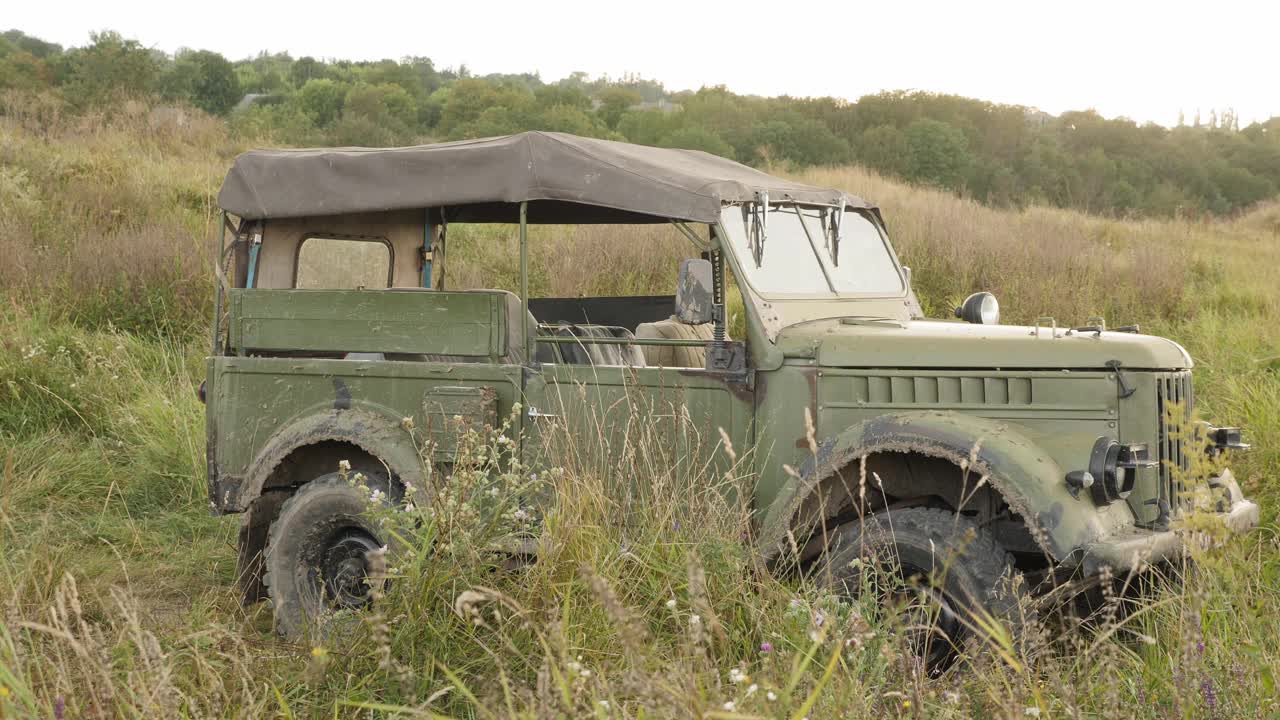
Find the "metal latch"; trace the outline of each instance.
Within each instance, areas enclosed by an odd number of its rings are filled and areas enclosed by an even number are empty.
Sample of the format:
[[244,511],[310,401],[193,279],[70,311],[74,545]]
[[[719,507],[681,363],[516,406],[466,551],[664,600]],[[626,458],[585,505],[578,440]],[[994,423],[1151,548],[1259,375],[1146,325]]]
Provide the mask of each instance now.
[[1116,379],[1120,389],[1119,398],[1124,399],[1130,397],[1136,392],[1136,388],[1130,386],[1121,367],[1121,361],[1114,359],[1106,362],[1105,365],[1114,371]]

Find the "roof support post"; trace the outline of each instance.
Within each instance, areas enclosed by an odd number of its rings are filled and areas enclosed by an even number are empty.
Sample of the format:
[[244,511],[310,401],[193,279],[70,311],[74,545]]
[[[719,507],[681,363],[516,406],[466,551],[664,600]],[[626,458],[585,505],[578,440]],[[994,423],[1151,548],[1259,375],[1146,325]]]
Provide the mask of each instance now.
[[429,289],[432,287],[433,264],[434,259],[432,238],[433,234],[430,215],[430,210],[429,208],[424,211],[424,234],[422,251],[422,287]]
[[217,258],[216,291],[213,315],[211,350],[211,355],[220,355],[219,341],[221,334],[221,319],[224,296],[224,285],[227,281],[225,276],[224,267],[227,253],[226,240],[226,230],[228,223],[228,214],[224,209],[220,214],[218,225],[215,257]]
[[530,333],[527,319],[529,314],[528,261],[527,212],[528,202],[524,201],[520,203],[519,220],[520,272],[520,293],[523,313],[520,318],[507,320],[520,323],[524,340],[525,364],[532,364],[534,359],[533,337]]

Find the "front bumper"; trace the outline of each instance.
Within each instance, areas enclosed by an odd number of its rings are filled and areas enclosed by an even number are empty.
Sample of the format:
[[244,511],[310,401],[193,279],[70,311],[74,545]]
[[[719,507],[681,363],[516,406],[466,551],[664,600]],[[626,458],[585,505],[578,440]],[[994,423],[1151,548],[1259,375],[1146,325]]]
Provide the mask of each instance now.
[[[1095,574],[1107,566],[1114,571],[1127,571],[1142,566],[1180,558],[1186,554],[1190,534],[1173,529],[1161,531],[1133,528],[1122,533],[1113,534],[1083,546],[1082,564],[1086,574]],[[1231,534],[1243,533],[1259,524],[1260,510],[1257,504],[1245,498],[1230,471],[1226,470],[1222,475],[1211,480],[1210,486],[1222,490],[1224,511],[1211,514],[1220,520]]]

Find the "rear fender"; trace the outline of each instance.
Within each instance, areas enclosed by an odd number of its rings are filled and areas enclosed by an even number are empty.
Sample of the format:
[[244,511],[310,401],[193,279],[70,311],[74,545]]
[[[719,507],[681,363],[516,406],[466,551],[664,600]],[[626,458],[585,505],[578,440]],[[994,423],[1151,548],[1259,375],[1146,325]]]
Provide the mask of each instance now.
[[[1067,561],[1074,551],[1124,525],[1132,525],[1134,518],[1124,503],[1117,503],[1102,512],[1083,493],[1077,499],[1068,490],[1062,468],[1051,458],[1008,423],[949,412],[916,412],[879,416],[826,439],[798,472],[799,476],[767,510],[761,528],[761,549],[771,563],[789,554],[796,543],[803,543],[815,530],[822,519],[817,500],[840,490],[840,470],[857,464],[862,457],[881,452],[915,453],[947,460],[973,476],[971,488],[984,479],[1024,521],[1035,543],[1055,562]],[[828,508],[827,517],[848,508]]]
[[359,406],[348,409],[318,408],[315,412],[299,417],[274,434],[264,445],[251,465],[236,503],[239,509],[243,509],[262,493],[266,482],[281,463],[293,452],[308,445],[326,441],[346,442],[358,447],[385,464],[393,477],[398,477],[401,483],[411,483],[420,488],[424,487],[422,465],[409,432],[404,428],[402,419],[377,406]]

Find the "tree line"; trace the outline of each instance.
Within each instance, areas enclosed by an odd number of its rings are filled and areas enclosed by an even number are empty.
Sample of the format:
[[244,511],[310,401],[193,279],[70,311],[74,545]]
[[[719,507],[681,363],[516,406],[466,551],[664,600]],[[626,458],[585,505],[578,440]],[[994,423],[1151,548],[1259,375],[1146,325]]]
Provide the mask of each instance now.
[[66,48],[13,30],[0,34],[0,91],[54,94],[71,110],[110,109],[126,97],[189,105],[226,118],[234,130],[252,141],[291,145],[388,146],[434,140],[475,138],[537,129],[706,151],[758,167],[796,167],[857,163],[897,178],[950,190],[997,207],[1045,204],[1103,214],[1189,215],[1230,213],[1280,193],[1280,116],[1242,128],[1230,109],[1171,128],[1103,117],[1090,109],[1053,116],[1028,107],[918,91],[882,92],[857,99],[740,96],[720,86],[672,93],[659,83],[636,76],[590,78],[583,72],[549,83],[534,73],[475,76],[465,67],[440,69],[426,56],[363,62],[264,53],[234,62],[208,50],[156,51],[112,31],[94,33],[85,46]]

